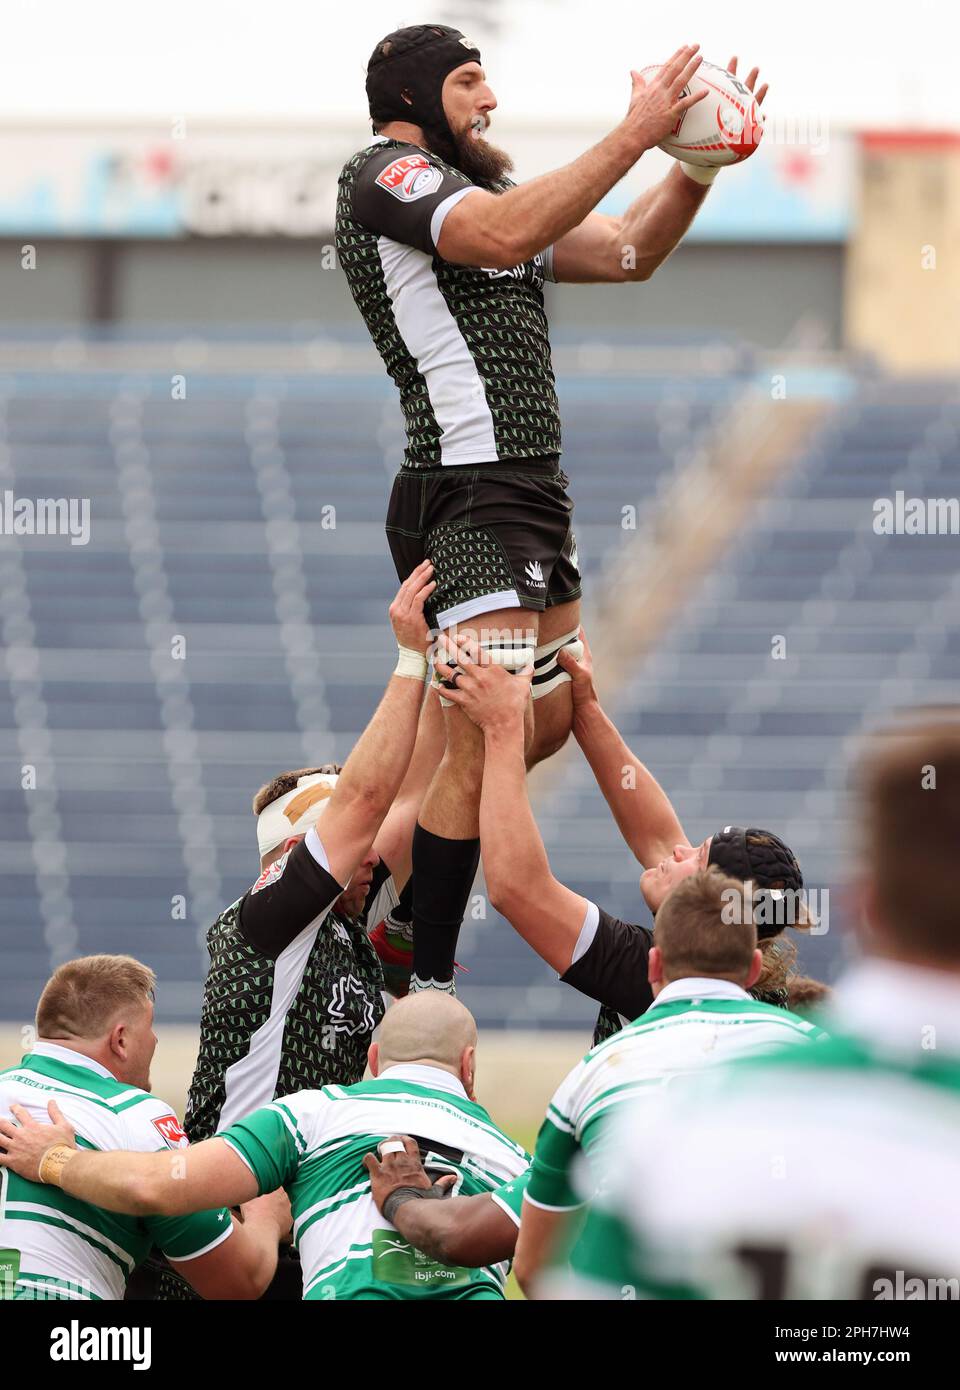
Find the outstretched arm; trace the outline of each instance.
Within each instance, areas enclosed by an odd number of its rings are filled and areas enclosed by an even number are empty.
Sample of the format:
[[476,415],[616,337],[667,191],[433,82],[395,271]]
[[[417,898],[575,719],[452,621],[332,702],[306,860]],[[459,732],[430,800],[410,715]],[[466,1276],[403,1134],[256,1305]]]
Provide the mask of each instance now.
[[[411,667],[411,674],[393,674],[377,710],[348,757],[323,816],[321,837],[333,879],[345,885],[366,855],[406,775],[416,739],[426,668],[427,627],[423,614],[424,604],[435,588],[431,562],[425,561],[403,582],[390,608],[391,623],[401,651],[410,654],[404,659]],[[423,661],[420,675],[414,658],[419,654]]]
[[[708,193],[709,182],[699,182],[676,163],[663,180],[645,192],[632,203],[622,218],[593,212],[554,244],[553,271],[556,280],[571,283],[646,281],[667,258],[683,238]],[[747,88],[754,92],[759,70],[754,67],[746,79]],[[757,93],[757,105],[763,102],[768,84],[763,84]],[[728,64],[728,70],[735,75],[738,61],[735,56]],[[708,179],[712,171],[704,169],[702,173]]]
[[583,660],[577,663],[565,648],[558,654],[558,661],[571,676],[573,705],[573,731],[604,795],[625,841],[639,862],[647,867],[672,854],[676,845],[689,843],[670,800],[655,778],[631,751],[614,724],[602,709],[594,684],[592,659],[585,632],[581,628],[580,635],[584,645]]
[[[529,697],[531,670],[513,675],[501,667],[478,663],[477,646],[467,634],[454,637],[459,649],[456,689],[444,691],[482,729],[484,736],[484,766],[480,813],[480,839],[485,878],[491,905],[505,916],[532,948],[561,975],[569,969],[589,905],[586,899],[568,889],[554,877],[528,798],[524,749],[524,713]],[[435,669],[448,680],[454,673],[453,668],[438,661]]]
[[406,884],[411,872],[412,838],[423,799],[441,759],[445,748],[445,729],[437,690],[429,688],[420,713],[415,745],[406,775],[375,840],[375,846],[382,860],[389,866],[398,891]]
[[224,1206],[233,1207],[258,1197],[258,1181],[248,1166],[223,1139],[213,1138],[187,1148],[146,1153],[123,1151],[103,1152],[76,1148],[74,1132],[54,1100],[48,1106],[51,1124],[37,1123],[23,1107],[13,1105],[11,1111],[17,1123],[0,1118],[0,1166],[8,1167],[26,1180],[51,1184],[92,1205],[135,1216],[182,1215]]
[[637,72],[632,73],[632,93],[627,115],[603,140],[568,165],[497,195],[477,188],[448,212],[436,246],[440,256],[453,263],[510,269],[559,240],[577,226],[646,151],[660,143],[684,111],[702,97],[680,95],[701,60],[693,44],[679,49],[648,85]]

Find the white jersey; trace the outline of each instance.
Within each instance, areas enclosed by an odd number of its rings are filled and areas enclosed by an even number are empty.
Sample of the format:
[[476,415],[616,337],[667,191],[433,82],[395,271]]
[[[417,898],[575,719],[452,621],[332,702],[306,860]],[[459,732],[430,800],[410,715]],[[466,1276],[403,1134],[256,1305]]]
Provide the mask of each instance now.
[[851,973],[826,1020],[832,1035],[824,1044],[721,1070],[665,1094],[656,1106],[628,1106],[616,1117],[603,1163],[604,1186],[571,1258],[576,1277],[565,1293],[611,1297],[871,1300],[960,1297],[960,1211],[953,1197],[960,1187],[960,989],[945,973],[872,962]]
[[[784,1009],[754,1000],[735,983],[710,978],[689,978],[673,982],[662,990],[653,1005],[638,1019],[593,1048],[565,1078],[551,1100],[537,1142],[532,1173],[525,1200],[549,1210],[568,1210],[580,1205],[590,1192],[578,1190],[577,1170],[581,1151],[594,1161],[610,1128],[606,1122],[612,1109],[655,1098],[667,1083],[711,1065],[780,1048],[808,1044],[826,1037],[822,1029]],[[579,1182],[584,1186],[582,1167]]]
[[499,1130],[482,1107],[468,1098],[460,1082],[451,1074],[433,1066],[401,1065],[389,1068],[376,1079],[348,1087],[330,1086],[281,1098],[228,1128],[220,1135],[253,1170],[262,1193],[285,1186],[293,1207],[293,1236],[303,1267],[305,1299],[414,1299],[418,1298],[501,1299],[508,1269],[503,1264],[475,1270],[443,1265],[414,1250],[377,1211],[363,1159],[385,1137],[401,1133],[417,1139],[430,1174],[454,1173],[457,1180],[453,1190],[466,1196],[492,1192],[524,1173],[530,1161],[524,1150]]
[[[28,1182],[5,1168],[0,1170],[0,1298],[122,1300],[128,1277],[156,1243],[171,1261],[187,1261],[210,1251],[232,1234],[232,1221],[226,1208],[174,1218],[134,1218],[105,1211],[72,1197],[57,1187]],[[187,1147],[187,1139],[169,1105],[141,1089],[124,1085],[99,1064],[69,1048],[39,1042],[19,1064],[0,1073],[0,1114],[9,1119],[13,1103],[23,1107],[34,1119],[48,1124],[48,1103],[53,1098],[75,1130],[81,1148],[146,1152]]]

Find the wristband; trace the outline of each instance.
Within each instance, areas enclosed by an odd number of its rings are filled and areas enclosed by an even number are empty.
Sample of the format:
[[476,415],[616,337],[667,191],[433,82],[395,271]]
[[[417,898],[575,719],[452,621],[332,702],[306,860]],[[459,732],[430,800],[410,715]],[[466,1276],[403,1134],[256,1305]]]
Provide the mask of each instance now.
[[692,180],[702,185],[708,186],[712,184],[720,170],[720,166],[710,167],[697,166],[678,160],[678,164],[683,173]]
[[38,1174],[40,1183],[48,1185],[61,1186],[62,1173],[68,1162],[78,1154],[77,1149],[65,1144],[56,1144],[47,1149],[41,1157]]
[[398,676],[415,679],[422,682],[426,678],[428,667],[427,659],[424,653],[406,647],[398,646],[398,662],[393,674]]
[[388,1196],[383,1205],[382,1210],[383,1217],[392,1224],[395,1213],[401,1204],[414,1199],[441,1199],[447,1194],[435,1186],[428,1188],[418,1188],[408,1186],[397,1188]]

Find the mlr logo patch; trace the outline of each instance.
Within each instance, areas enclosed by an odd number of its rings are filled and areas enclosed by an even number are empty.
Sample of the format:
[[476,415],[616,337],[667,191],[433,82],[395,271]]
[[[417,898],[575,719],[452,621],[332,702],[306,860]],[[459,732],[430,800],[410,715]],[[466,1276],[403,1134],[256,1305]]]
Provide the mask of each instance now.
[[189,1141],[187,1136],[175,1115],[172,1114],[153,1119],[152,1123],[168,1147],[176,1149],[188,1147]]
[[409,155],[400,157],[384,168],[376,178],[376,183],[401,201],[410,202],[426,196],[439,188],[442,182],[442,171],[434,166],[422,155]]

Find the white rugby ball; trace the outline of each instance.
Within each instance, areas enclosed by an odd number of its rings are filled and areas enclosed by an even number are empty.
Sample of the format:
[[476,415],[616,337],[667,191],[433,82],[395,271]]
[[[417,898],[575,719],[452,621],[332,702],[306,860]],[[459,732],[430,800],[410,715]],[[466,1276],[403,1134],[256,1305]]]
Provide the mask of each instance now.
[[[683,90],[682,95],[695,94],[702,90],[707,92],[706,97],[682,113],[675,127],[658,147],[668,154],[691,164],[706,167],[718,167],[742,162],[755,151],[763,134],[764,118],[752,92],[735,76],[721,67],[704,61]],[[647,83],[661,69],[659,64],[642,69],[641,75]]]

